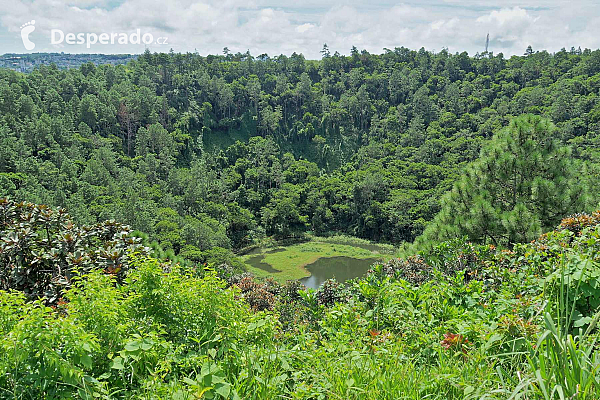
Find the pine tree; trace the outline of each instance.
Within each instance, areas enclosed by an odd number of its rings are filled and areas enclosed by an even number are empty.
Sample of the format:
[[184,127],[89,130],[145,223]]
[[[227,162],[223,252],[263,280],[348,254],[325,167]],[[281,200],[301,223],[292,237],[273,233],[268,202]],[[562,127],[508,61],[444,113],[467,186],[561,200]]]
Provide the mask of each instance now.
[[468,166],[464,174],[442,200],[441,210],[417,241],[418,246],[428,242],[466,236],[472,241],[481,243],[506,244],[529,241],[544,231],[552,229],[566,215],[584,210],[588,199],[587,190],[579,173],[580,167],[571,156],[570,148],[559,143],[552,123],[536,115],[525,115],[512,120],[508,127],[496,134],[482,150],[479,159]]

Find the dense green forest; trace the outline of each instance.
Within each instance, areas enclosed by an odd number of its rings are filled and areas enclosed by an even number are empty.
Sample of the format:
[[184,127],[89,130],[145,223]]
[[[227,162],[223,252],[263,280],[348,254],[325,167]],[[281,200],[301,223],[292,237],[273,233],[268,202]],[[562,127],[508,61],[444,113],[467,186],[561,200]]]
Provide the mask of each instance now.
[[[269,57],[226,53],[221,56],[145,53],[123,66],[85,64],[76,70],[44,65],[27,74],[0,68],[0,399],[451,399],[594,400],[600,397],[600,210],[600,77],[600,51],[527,52],[522,56],[450,54],[398,48],[377,56],[353,48],[350,56],[331,54],[325,45],[321,60],[307,60],[301,55]],[[298,282],[253,275],[238,254],[256,251],[259,259],[268,255],[298,269],[277,272],[296,277],[311,259],[349,253],[375,262],[364,276],[341,283],[331,278],[314,290]],[[305,242],[287,250],[265,246],[301,241]]]
[[529,52],[524,56],[448,54],[399,48],[376,55],[354,49],[349,57],[331,53],[324,47],[321,61],[307,60],[301,55],[271,57],[236,54],[203,57],[196,54],[145,54],[124,66],[84,64],[80,69],[62,70],[46,65],[29,74],[0,70],[0,192],[12,198],[66,208],[78,223],[89,224],[111,219],[126,223],[158,240],[165,248],[192,258],[212,247],[238,249],[267,236],[285,238],[309,231],[319,235],[342,233],[378,241],[397,243],[413,241],[440,209],[442,195],[450,189],[465,165],[478,157],[482,145],[517,115],[528,112],[550,118],[557,127],[555,140],[571,145],[573,158],[592,162],[584,176],[596,191],[600,110],[600,51]]

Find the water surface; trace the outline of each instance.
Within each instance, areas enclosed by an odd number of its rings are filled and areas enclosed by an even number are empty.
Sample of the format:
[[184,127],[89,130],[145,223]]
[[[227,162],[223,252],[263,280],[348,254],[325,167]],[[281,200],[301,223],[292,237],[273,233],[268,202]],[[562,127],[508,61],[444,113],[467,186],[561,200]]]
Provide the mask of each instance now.
[[269,264],[263,261],[264,257],[264,254],[260,254],[252,257],[247,260],[246,263],[247,263],[253,267],[272,273],[276,273],[281,272],[281,271],[274,268]]
[[320,285],[328,279],[334,278],[340,283],[345,281],[363,276],[369,270],[371,266],[378,258],[360,259],[342,256],[337,257],[321,258],[305,267],[312,275],[299,281],[309,288],[317,289]]

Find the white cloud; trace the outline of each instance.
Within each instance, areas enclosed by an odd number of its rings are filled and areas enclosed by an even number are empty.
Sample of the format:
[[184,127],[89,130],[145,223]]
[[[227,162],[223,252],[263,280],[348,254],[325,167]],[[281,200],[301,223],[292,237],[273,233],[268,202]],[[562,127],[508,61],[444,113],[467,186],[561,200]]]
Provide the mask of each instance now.
[[526,10],[517,6],[513,8],[506,8],[498,10],[495,10],[488,14],[480,17],[475,21],[482,23],[488,23],[493,24],[499,26],[503,26],[506,24],[511,24],[515,22],[520,22],[533,23],[539,18],[533,18]]
[[310,23],[305,23],[296,27],[296,31],[300,33],[303,33],[315,27],[315,25]]
[[490,50],[508,55],[522,54],[527,45],[555,52],[563,47],[579,46],[593,48],[600,46],[600,5],[592,1],[568,4],[557,0],[533,1],[503,1],[499,7],[490,7],[490,3],[478,0],[433,0],[420,2],[418,6],[410,4],[397,4],[391,0],[369,3],[351,0],[340,6],[338,2],[310,0],[301,3],[294,1],[254,0],[250,2],[241,0],[171,0],[123,0],[120,5],[111,7],[109,0],[32,0],[24,1],[0,0],[0,23],[10,38],[10,46],[5,39],[0,52],[23,51],[19,35],[19,26],[32,19],[36,19],[36,30],[30,38],[36,43],[35,51],[96,52],[115,53],[144,51],[144,45],[116,46],[96,46],[89,50],[76,46],[64,46],[60,48],[50,45],[50,29],[60,29],[66,32],[132,32],[136,29],[152,33],[154,37],[168,37],[168,46],[150,45],[151,51],[193,51],[197,49],[201,54],[218,53],[226,46],[233,52],[250,50],[253,55],[300,52],[311,58],[318,58],[323,43],[327,43],[332,51],[348,54],[352,46],[378,53],[383,49],[404,46],[415,49],[422,47],[438,51],[446,46],[451,52],[467,50],[470,54],[483,50],[486,34],[490,32]]

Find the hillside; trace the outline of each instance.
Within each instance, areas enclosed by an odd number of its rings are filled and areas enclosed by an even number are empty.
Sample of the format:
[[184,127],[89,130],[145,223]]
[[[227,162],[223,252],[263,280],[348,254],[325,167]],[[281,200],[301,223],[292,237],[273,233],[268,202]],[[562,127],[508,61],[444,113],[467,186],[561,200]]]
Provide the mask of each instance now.
[[354,49],[349,57],[324,50],[322,60],[306,60],[303,56],[160,54],[147,52],[124,65],[86,63],[75,69],[41,65],[28,74],[0,68],[0,399],[426,399],[596,399],[600,397],[600,354],[598,349],[600,309],[600,151],[600,51],[531,52],[506,59],[501,55],[416,51],[400,48],[377,55]]
[[27,75],[0,69],[0,193],[19,200],[64,207],[78,223],[88,224],[114,219],[147,233],[167,250],[190,257],[215,246],[236,250],[267,237],[288,238],[311,232],[320,235],[340,233],[388,243],[412,242],[440,209],[440,200],[461,174],[461,168],[478,157],[482,145],[517,115],[528,112],[550,118],[557,127],[557,140],[572,147],[572,157],[588,162],[582,175],[598,199],[600,51],[533,52],[508,59],[489,53],[473,56],[397,48],[379,55],[353,49],[351,56],[332,55],[324,48],[322,60],[307,60],[301,55],[271,57],[236,54],[203,57],[196,54],[144,54],[122,66],[85,64],[69,71],[43,65]]

